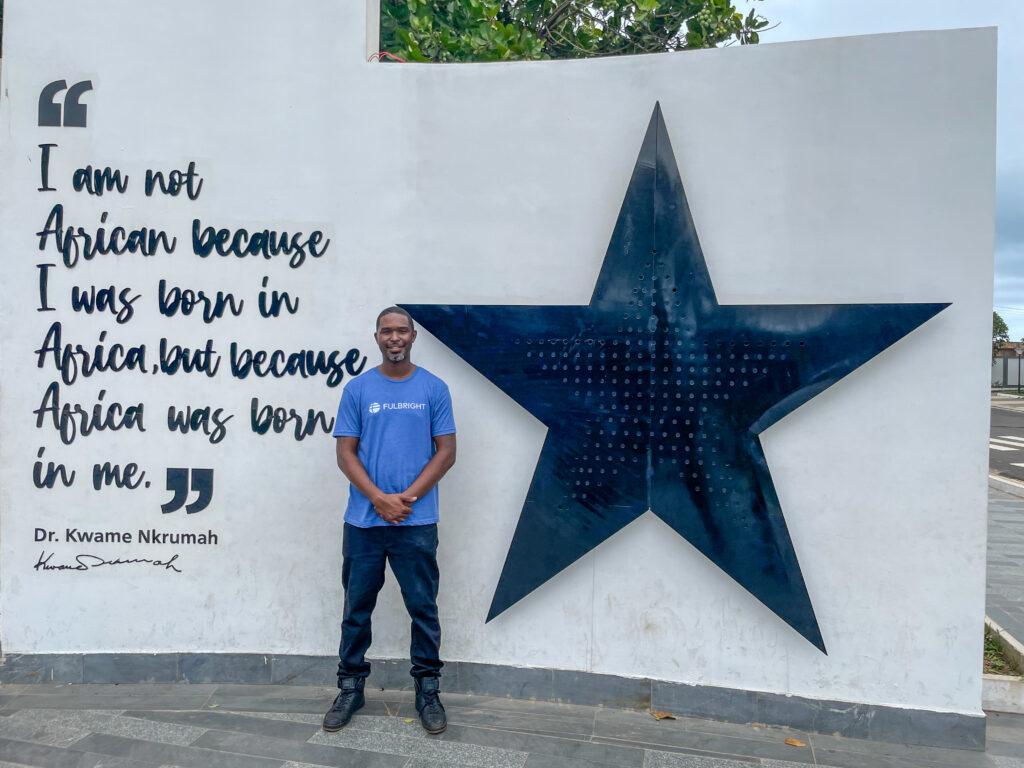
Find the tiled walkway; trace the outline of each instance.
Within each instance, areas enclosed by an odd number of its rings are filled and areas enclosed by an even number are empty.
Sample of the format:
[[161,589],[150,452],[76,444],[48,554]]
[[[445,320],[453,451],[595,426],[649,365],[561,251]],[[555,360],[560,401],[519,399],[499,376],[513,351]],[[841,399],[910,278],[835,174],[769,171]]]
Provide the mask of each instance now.
[[986,613],[1015,638],[1024,642],[1024,489],[1017,495],[990,488],[989,499],[988,558]]
[[[334,689],[303,686],[166,684],[106,685],[29,684],[0,686],[0,768],[303,768],[314,766],[402,768],[628,768],[797,768],[808,765],[862,768],[1024,768],[1024,716],[989,713],[986,753],[903,746],[794,731],[686,718],[656,721],[649,713],[452,694],[444,695],[450,723],[447,733],[428,737],[419,726],[409,691],[372,691],[365,707],[342,732],[331,734],[320,729],[321,716],[334,697]],[[1024,496],[990,490],[987,613],[1015,636],[1024,641]],[[805,746],[786,744],[792,738]]]
[[[320,728],[321,715],[333,699],[334,689],[318,687],[160,684],[118,685],[29,684],[0,686],[0,768],[25,765],[58,768],[151,768],[175,766],[186,768],[299,768],[321,766],[400,768],[609,768],[616,766],[635,768],[800,768],[807,765],[879,768],[974,768],[1024,768],[1024,759],[1001,757],[1000,753],[1024,753],[1024,716],[991,716],[989,722],[990,752],[982,753],[903,746],[685,718],[657,721],[648,713],[460,695],[445,696],[450,724],[447,733],[428,737],[419,726],[409,692],[373,692],[364,710],[341,732],[330,734]],[[788,746],[785,739],[795,739],[807,746]]]

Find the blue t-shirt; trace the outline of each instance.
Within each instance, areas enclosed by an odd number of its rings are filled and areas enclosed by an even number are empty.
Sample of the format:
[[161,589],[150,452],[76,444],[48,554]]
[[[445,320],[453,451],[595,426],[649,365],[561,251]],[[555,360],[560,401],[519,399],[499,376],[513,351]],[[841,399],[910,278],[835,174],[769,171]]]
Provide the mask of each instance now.
[[[374,368],[349,381],[343,391],[333,433],[335,437],[348,436],[359,438],[358,456],[373,483],[385,493],[403,493],[415,480],[434,454],[433,437],[456,433],[449,390],[442,380],[418,366],[407,379],[391,380]],[[344,521],[361,528],[390,525],[377,515],[370,500],[351,484]],[[436,486],[412,505],[413,512],[401,525],[424,525],[439,522],[438,490]]]

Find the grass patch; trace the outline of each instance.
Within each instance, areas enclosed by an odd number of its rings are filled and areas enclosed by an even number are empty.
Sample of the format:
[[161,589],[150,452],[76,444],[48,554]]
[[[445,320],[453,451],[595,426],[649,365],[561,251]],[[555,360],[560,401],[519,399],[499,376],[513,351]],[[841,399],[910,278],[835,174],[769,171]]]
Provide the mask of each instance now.
[[985,629],[983,673],[987,674],[1019,676],[1022,674],[1017,664],[1007,657],[1004,650],[1002,639],[986,625]]
[[1024,389],[1022,389],[1022,394],[1018,394],[1016,386],[1008,388],[993,387],[991,392],[1007,395],[1011,395],[1020,398],[1024,398]]

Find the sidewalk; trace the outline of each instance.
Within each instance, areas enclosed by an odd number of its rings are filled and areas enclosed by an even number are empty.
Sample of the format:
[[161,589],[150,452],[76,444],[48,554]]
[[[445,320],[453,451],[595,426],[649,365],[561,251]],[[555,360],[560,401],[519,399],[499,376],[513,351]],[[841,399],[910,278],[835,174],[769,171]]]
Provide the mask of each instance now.
[[[410,692],[373,691],[365,708],[343,731],[331,734],[320,729],[322,714],[333,699],[334,689],[321,687],[160,684],[112,685],[29,684],[0,686],[0,768],[25,765],[52,768],[305,768],[309,766],[343,766],[347,768],[613,768],[801,768],[808,765],[878,768],[1023,768],[1024,759],[1000,756],[1008,752],[1024,756],[1024,715],[990,715],[988,753],[894,745],[772,728],[745,726],[687,718],[657,721],[648,713],[461,695],[445,695],[450,725],[444,735],[427,737],[417,721]],[[785,739],[797,739],[807,746],[789,746]]]
[[[427,736],[418,724],[410,691],[367,691],[368,704],[343,731],[329,734],[319,724],[336,691],[331,688],[305,686],[162,684],[106,685],[30,684],[0,686],[0,768],[309,768],[316,765],[351,768],[685,768],[798,768],[809,765],[861,768],[1024,768],[1024,715],[988,714],[986,753],[898,745],[766,727],[747,726],[690,718],[658,721],[645,712],[451,694],[444,695],[450,726],[441,736]],[[1024,639],[1024,497],[990,488],[987,613],[1018,639]],[[793,738],[807,746],[785,744]]]
[[988,539],[986,614],[1018,640],[1024,641],[1024,486],[1017,495],[990,487],[988,511],[989,520]]

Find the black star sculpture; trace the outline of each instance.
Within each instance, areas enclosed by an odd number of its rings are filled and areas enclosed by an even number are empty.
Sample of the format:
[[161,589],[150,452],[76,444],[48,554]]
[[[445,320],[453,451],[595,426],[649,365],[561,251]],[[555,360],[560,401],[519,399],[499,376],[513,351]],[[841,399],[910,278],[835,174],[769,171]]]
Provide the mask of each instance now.
[[822,652],[826,650],[759,439],[761,432],[940,312],[948,303],[720,306],[714,292],[661,113],[656,104],[589,306],[404,305],[414,318],[547,426],[548,432],[492,602],[488,622],[649,509]]

